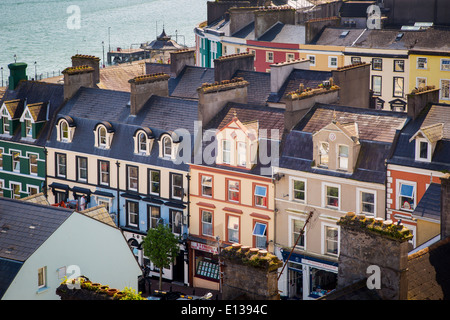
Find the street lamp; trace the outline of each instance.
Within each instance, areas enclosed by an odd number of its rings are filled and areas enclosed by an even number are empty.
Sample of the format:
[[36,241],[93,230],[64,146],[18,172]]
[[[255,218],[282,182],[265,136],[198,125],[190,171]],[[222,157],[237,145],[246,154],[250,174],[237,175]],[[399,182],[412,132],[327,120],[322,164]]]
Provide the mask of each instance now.
[[103,56],[103,68],[105,68],[105,58],[104,45],[104,41],[102,41]]
[[4,86],[3,81],[3,67],[0,68],[1,70],[1,74],[2,88]]
[[37,81],[38,80],[37,77],[37,71],[36,67],[37,63],[35,60],[34,64],[35,68],[35,80]]
[[111,51],[110,38],[110,31],[111,27],[108,27],[108,37],[109,41],[108,39],[109,43],[109,47],[108,51],[110,52]]

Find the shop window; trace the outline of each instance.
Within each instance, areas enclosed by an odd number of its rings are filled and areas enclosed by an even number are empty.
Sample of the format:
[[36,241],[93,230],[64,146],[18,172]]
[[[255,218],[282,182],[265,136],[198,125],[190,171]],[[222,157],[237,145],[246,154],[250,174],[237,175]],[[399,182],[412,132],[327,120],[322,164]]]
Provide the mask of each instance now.
[[255,206],[264,207],[266,208],[267,206],[267,187],[265,186],[256,185],[254,189],[254,202]]
[[201,229],[202,235],[207,236],[213,236],[213,216],[212,212],[204,210],[202,210],[201,213]]
[[210,280],[219,281],[220,277],[219,266],[218,261],[213,257],[209,257],[213,255],[209,255],[205,253],[205,255],[196,254],[196,265],[195,274],[197,277],[204,278],[208,280]]
[[415,206],[415,185],[404,183],[399,183],[399,203],[400,209],[410,211],[414,210]]
[[327,294],[336,288],[337,284],[337,274],[335,273],[320,269],[314,268],[310,268],[310,277],[311,281],[310,286],[310,292],[309,297],[314,298],[318,298]]
[[228,180],[227,183],[228,197],[228,201],[237,202],[241,201],[240,200],[240,182],[238,181],[232,180]]
[[252,234],[254,238],[253,239],[254,245],[256,248],[265,249],[267,248],[267,225],[263,223],[257,222],[256,222],[254,226]]
[[55,203],[57,203],[66,202],[67,200],[67,192],[55,191]]

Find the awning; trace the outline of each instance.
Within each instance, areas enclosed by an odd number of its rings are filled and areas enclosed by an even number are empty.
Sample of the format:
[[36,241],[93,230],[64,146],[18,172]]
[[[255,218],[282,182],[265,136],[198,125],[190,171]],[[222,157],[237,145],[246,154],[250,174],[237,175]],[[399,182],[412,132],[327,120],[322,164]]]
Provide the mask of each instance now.
[[165,205],[168,206],[172,207],[179,208],[183,209],[187,207],[181,203],[173,202],[166,202]]
[[160,204],[160,205],[164,204],[164,201],[161,200],[153,197],[146,197],[142,199],[143,201],[150,202],[156,204]]
[[139,196],[140,195],[129,193],[123,193],[122,192],[121,197],[134,199],[139,200],[143,199]]
[[59,189],[65,191],[69,191],[70,189],[70,187],[69,186],[65,184],[62,184],[54,182],[48,186],[53,189]]
[[93,192],[94,195],[106,197],[112,198],[116,197],[112,193],[98,190],[94,191],[96,192]]

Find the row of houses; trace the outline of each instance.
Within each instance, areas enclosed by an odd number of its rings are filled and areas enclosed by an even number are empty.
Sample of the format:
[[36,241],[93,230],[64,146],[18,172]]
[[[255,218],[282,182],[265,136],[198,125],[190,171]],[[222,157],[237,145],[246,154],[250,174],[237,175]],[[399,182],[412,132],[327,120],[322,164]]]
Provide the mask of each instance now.
[[273,65],[270,73],[254,71],[254,55],[247,52],[215,59],[213,68],[195,67],[195,51],[182,50],[171,53],[171,64],[146,63],[146,74],[129,79],[129,91],[101,89],[97,57],[77,55],[72,58],[72,66],[64,70],[64,85],[30,81],[17,81],[17,86],[7,91],[1,103],[5,131],[1,134],[3,197],[19,198],[43,191],[50,204],[79,210],[104,205],[143,268],[148,265],[151,277],[159,272],[144,255],[141,244],[148,230],[161,222],[170,225],[174,234],[180,235],[179,255],[171,267],[164,270],[164,278],[193,286],[221,290],[219,250],[234,243],[267,250],[279,256],[288,266],[278,279],[281,295],[291,298],[314,299],[335,288],[340,248],[340,228],[336,221],[349,211],[377,218],[400,220],[414,231],[413,247],[439,234],[438,212],[420,211],[421,200],[439,194],[439,178],[449,165],[445,147],[448,106],[438,102],[439,89],[430,89],[410,94],[407,113],[371,109],[370,64],[364,63],[350,65],[330,72],[311,70],[310,60],[302,59]]

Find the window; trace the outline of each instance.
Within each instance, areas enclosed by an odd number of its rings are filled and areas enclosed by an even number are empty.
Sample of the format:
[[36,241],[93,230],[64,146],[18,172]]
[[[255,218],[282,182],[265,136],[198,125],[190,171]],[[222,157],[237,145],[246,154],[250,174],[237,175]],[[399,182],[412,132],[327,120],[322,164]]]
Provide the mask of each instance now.
[[88,171],[87,164],[87,158],[85,157],[77,157],[77,180],[79,181],[86,182],[87,180],[87,169]]
[[351,57],[351,64],[357,64],[361,63],[361,57]]
[[63,154],[57,153],[56,156],[57,161],[56,162],[57,167],[56,168],[56,176],[59,177],[65,178],[67,173],[67,158],[65,154]]
[[330,186],[325,186],[326,192],[326,207],[332,208],[335,209],[339,209],[339,189],[338,187]]
[[415,206],[415,185],[404,183],[400,182],[402,183],[399,183],[399,203],[400,209],[410,211],[414,210]]
[[291,222],[291,246],[294,246],[296,243],[296,247],[303,248],[305,247],[305,238],[304,234],[301,234],[301,230],[302,231],[305,224],[305,221],[297,219],[292,219]]
[[33,175],[37,175],[38,173],[38,155],[34,154],[30,154],[29,157],[30,174]]
[[21,198],[20,194],[21,188],[21,184],[17,183],[12,183],[11,181],[10,185],[12,193],[12,198],[15,199],[19,199]]
[[372,86],[373,94],[379,96],[381,95],[382,91],[382,77],[380,76],[372,76]]
[[230,164],[231,162],[231,142],[228,140],[222,140],[222,162],[226,164]]
[[138,152],[141,153],[146,153],[147,149],[147,139],[145,134],[144,133],[140,133],[138,136]]
[[293,53],[287,53],[286,56],[286,60],[287,62],[294,61],[295,59],[295,54]]
[[394,60],[394,72],[404,72],[404,60]]
[[0,180],[0,197],[3,197],[4,195],[4,181],[2,180]]
[[450,59],[441,59],[441,71],[450,71]]
[[151,168],[148,172],[149,178],[148,176],[149,182],[149,194],[158,195],[160,194],[160,171],[156,170],[151,170]]
[[170,210],[171,212],[170,216],[171,218],[172,232],[176,234],[181,234],[182,230],[182,218],[183,212],[178,210]]
[[127,189],[130,190],[134,191],[138,191],[138,167],[136,166],[131,166],[127,165]]
[[65,121],[61,121],[60,126],[60,133],[61,141],[68,141],[69,139],[69,127],[67,122]]
[[420,161],[431,161],[431,148],[427,140],[422,138],[416,138],[416,148],[415,153],[416,155],[415,160]]
[[404,78],[402,77],[394,77],[393,80],[394,85],[393,92],[393,96],[396,97],[403,97],[404,85]]
[[227,229],[227,238],[229,242],[232,242],[239,243],[239,229],[240,221],[239,217],[230,215],[228,216]]
[[419,88],[425,88],[427,84],[427,78],[421,77],[417,77],[416,80],[416,87]]
[[256,185],[254,188],[254,202],[255,206],[263,207],[267,207],[267,188],[266,186]]
[[172,140],[169,136],[165,136],[163,139],[163,157],[169,157],[169,159],[172,155]]
[[417,60],[417,69],[427,69],[427,58],[422,57],[418,57]]
[[311,60],[310,61],[310,66],[315,66],[316,64],[316,57],[313,55],[307,55],[307,59]]
[[254,226],[252,234],[254,238],[253,237],[254,246],[257,248],[263,249],[267,248],[267,224],[258,222],[256,222]]
[[12,160],[13,170],[15,172],[20,172],[20,152],[16,151],[11,151]]
[[338,254],[339,240],[339,235],[338,228],[333,226],[325,226],[325,253],[327,254],[331,254],[336,255]]
[[137,202],[131,201],[127,201],[127,222],[128,226],[134,227],[138,227],[139,219],[139,205]]
[[28,186],[28,195],[31,195],[29,196],[37,194],[39,192],[39,188],[36,186]]
[[47,282],[46,267],[43,267],[38,269],[38,289],[44,288],[47,286]]
[[338,62],[336,61],[338,61],[337,57],[329,57],[328,63],[328,67],[332,68],[336,68],[338,66]]
[[57,203],[66,202],[67,200],[67,193],[65,192],[56,191],[55,194],[55,203]]
[[339,145],[339,156],[338,154],[339,169],[344,170],[348,170],[348,163],[349,151],[349,147],[345,145]]
[[441,99],[449,100],[450,98],[450,80],[446,79],[441,79],[440,83],[441,83],[440,91],[441,95]]
[[228,200],[228,201],[239,202],[240,200],[240,183],[239,181],[231,180],[227,180]]
[[156,228],[158,226],[158,222],[161,217],[160,208],[159,206],[155,206],[149,205],[147,206],[148,214],[148,229],[152,228]]
[[110,181],[109,174],[110,169],[109,166],[109,161],[107,161],[99,160],[99,184],[102,185],[109,185]]
[[207,236],[213,236],[213,216],[212,212],[204,210],[202,210],[201,213],[201,219],[202,223],[201,228],[202,235]]
[[238,166],[246,166],[246,158],[247,154],[246,149],[246,143],[244,142],[238,142],[237,147],[237,154],[238,158],[237,161]]
[[8,111],[4,108],[2,111],[3,132],[5,134],[10,134],[10,129],[9,116]]
[[172,172],[171,177],[171,196],[174,200],[175,199],[181,200],[183,196],[183,176],[180,174],[173,174]]
[[273,62],[273,58],[274,56],[273,52],[266,52],[266,62]]
[[208,176],[202,175],[201,178],[201,195],[203,196],[212,197],[213,193],[213,180],[212,176]]
[[326,142],[320,142],[319,147],[319,165],[324,167],[328,167],[329,159],[328,152],[329,154],[329,144]]
[[249,50],[250,53],[254,55],[254,61],[256,61],[256,50]]
[[4,149],[2,148],[0,148],[0,169],[3,169],[3,155]]
[[25,133],[26,137],[32,137],[32,124],[31,120],[26,120],[24,121],[25,123]]
[[373,58],[372,61],[372,70],[381,71],[382,71],[382,59],[380,58]]
[[372,215],[376,214],[375,213],[375,193],[362,191],[360,193],[360,204],[361,208],[360,211],[365,214]]
[[294,180],[296,179],[292,180],[292,200],[297,201],[304,202],[305,200],[305,181],[299,180]]
[[100,205],[104,205],[107,211],[110,212],[111,203],[111,199],[104,198],[98,197],[97,199],[97,203],[100,207]]
[[105,127],[101,126],[98,131],[99,138],[98,136],[99,145],[100,147],[105,148],[107,147],[107,131]]

